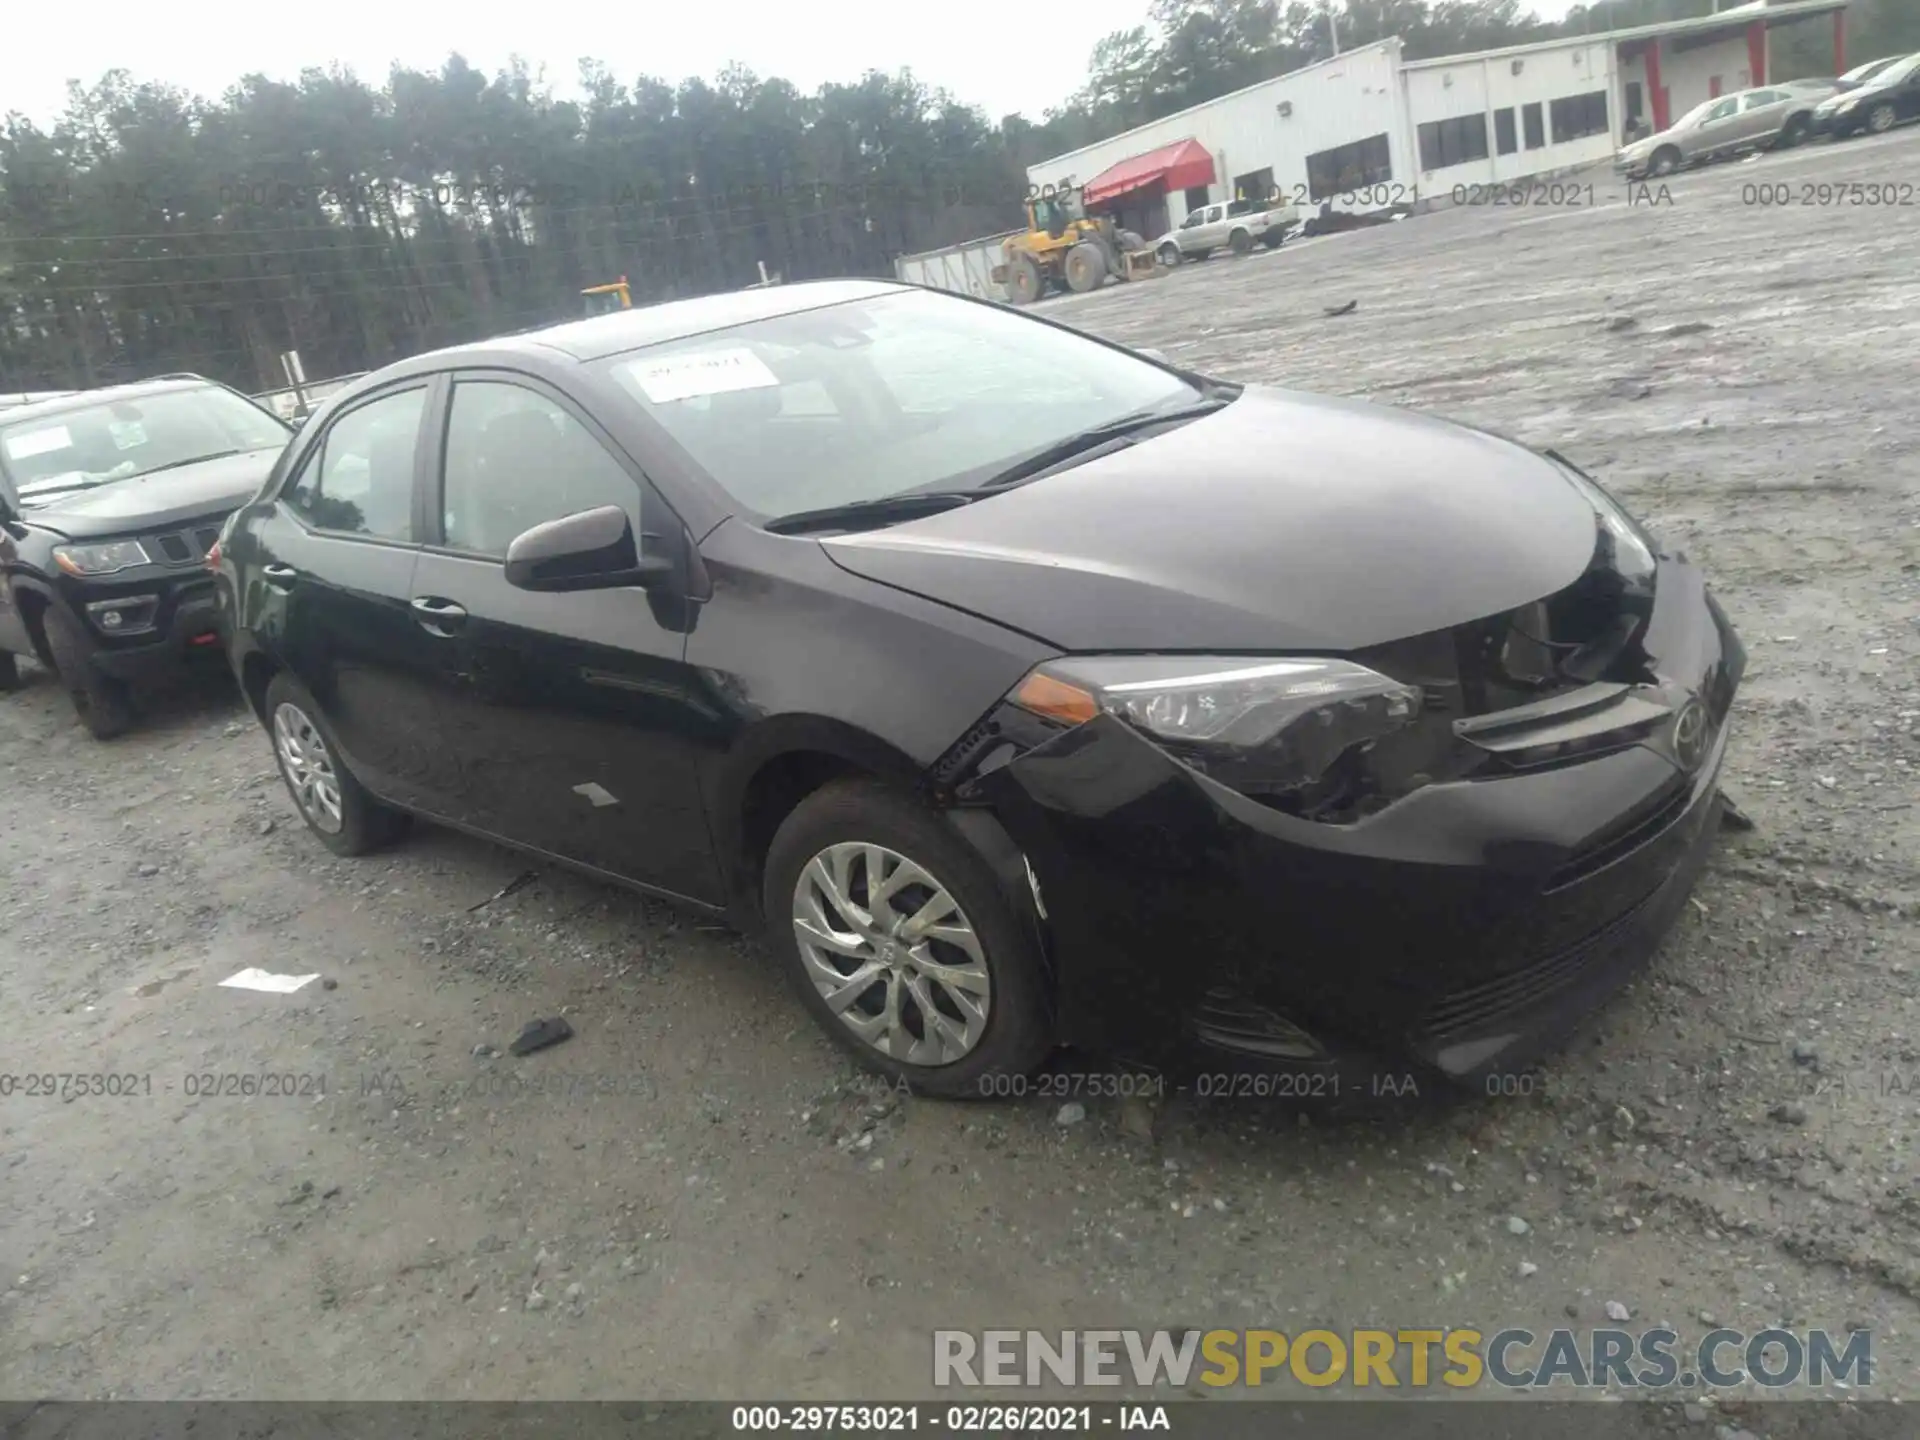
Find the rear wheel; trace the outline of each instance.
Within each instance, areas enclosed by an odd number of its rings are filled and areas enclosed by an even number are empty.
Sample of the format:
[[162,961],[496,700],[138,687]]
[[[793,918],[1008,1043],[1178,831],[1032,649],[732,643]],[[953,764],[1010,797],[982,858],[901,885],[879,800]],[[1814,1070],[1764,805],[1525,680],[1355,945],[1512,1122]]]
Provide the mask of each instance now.
[[1885,134],[1893,128],[1898,118],[1893,104],[1882,103],[1876,105],[1866,116],[1866,127],[1871,134]]
[[1792,116],[1782,130],[1777,145],[1783,149],[1792,148],[1803,142],[1811,128],[1811,119],[1806,113]]
[[1243,256],[1249,253],[1254,245],[1251,233],[1243,229],[1234,231],[1230,237],[1229,244],[1232,253],[1238,256]]
[[1090,241],[1082,241],[1071,248],[1066,255],[1063,268],[1068,287],[1075,293],[1086,293],[1098,288],[1108,273],[1106,257],[1100,245]]
[[408,817],[376,800],[341,762],[337,745],[319,718],[319,706],[298,683],[283,673],[275,676],[268,686],[264,706],[277,764],[291,796],[310,830],[335,854],[355,857],[395,840],[405,829]]
[[1031,304],[1044,293],[1045,279],[1037,262],[1031,255],[1022,252],[1014,254],[1009,260],[1007,269],[1006,292],[1009,299],[1018,304]]
[[58,674],[82,723],[97,740],[113,739],[126,731],[133,724],[130,697],[126,683],[99,670],[94,661],[94,650],[78,624],[61,609],[50,607],[44,615],[45,636]]
[[780,826],[769,851],[763,900],[769,946],[781,957],[804,1003],[820,1025],[863,1066],[929,1094],[965,1099],[1004,1091],[992,1079],[1028,1075],[1051,1050],[1051,1026],[1036,941],[984,859],[939,815],[903,793],[869,780],[835,782],[807,797]]

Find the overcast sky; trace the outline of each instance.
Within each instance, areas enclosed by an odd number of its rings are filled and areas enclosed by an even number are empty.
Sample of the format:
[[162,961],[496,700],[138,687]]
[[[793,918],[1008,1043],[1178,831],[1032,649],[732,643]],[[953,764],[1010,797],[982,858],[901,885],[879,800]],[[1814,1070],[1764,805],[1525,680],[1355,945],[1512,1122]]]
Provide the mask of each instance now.
[[[1084,81],[1086,56],[1103,31],[1124,27],[1133,11],[1145,16],[1146,0],[1125,0],[1115,9],[1056,3],[1019,7],[1015,28],[997,17],[1010,12],[972,0],[717,0],[699,5],[658,0],[622,7],[586,0],[429,6],[382,0],[340,0],[272,9],[251,0],[193,0],[185,7],[142,0],[108,0],[84,7],[83,23],[63,23],[51,9],[21,15],[12,42],[0,47],[0,112],[18,110],[44,126],[62,110],[68,78],[91,82],[114,66],[214,97],[245,72],[291,80],[305,66],[341,62],[377,83],[393,61],[434,69],[454,50],[490,74],[517,52],[545,70],[557,92],[571,94],[581,55],[602,60],[623,82],[645,72],[671,80],[711,75],[736,60],[764,77],[783,76],[809,91],[828,81],[852,81],[869,69],[911,69],[926,83],[947,88],[994,117],[1021,110],[1034,118]],[[1535,0],[1535,10],[1548,19],[1563,16],[1572,0]]]

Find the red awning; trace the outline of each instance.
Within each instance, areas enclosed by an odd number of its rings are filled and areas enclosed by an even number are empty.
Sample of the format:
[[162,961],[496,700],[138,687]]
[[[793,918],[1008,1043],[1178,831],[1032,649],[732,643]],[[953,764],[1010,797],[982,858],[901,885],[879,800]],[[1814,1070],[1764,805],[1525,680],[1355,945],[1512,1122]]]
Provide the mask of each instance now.
[[1083,200],[1091,205],[1155,184],[1163,184],[1169,191],[1213,184],[1215,179],[1214,162],[1209,152],[1196,141],[1189,139],[1116,163],[1083,186]]

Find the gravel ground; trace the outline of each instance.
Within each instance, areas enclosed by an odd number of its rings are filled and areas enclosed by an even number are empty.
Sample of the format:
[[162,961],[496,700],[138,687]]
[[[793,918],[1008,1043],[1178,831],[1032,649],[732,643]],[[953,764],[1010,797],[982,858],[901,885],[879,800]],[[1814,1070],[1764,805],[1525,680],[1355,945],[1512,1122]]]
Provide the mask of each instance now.
[[[1086,1101],[1078,1119],[1054,1097],[966,1107],[901,1099],[864,1085],[812,1027],[755,947],[709,924],[557,872],[482,905],[526,869],[518,856],[432,829],[378,859],[335,861],[303,832],[258,732],[218,678],[169,697],[146,728],[107,747],[87,741],[46,675],[0,705],[0,1009],[10,1029],[5,1071],[134,1075],[134,1096],[0,1100],[0,1396],[311,1398],[909,1397],[927,1393],[934,1327],[1455,1325],[1589,1328],[1624,1306],[1632,1324],[1872,1327],[1877,1393],[1916,1394],[1920,1232],[1914,1141],[1920,1114],[1920,283],[1913,208],[1743,205],[1753,181],[1893,180],[1920,172],[1920,130],[1683,177],[1637,206],[1604,181],[1593,208],[1463,208],[1049,305],[1050,314],[1232,377],[1355,394],[1454,415],[1565,449],[1707,567],[1752,652],[1728,779],[1759,829],[1726,837],[1682,925],[1648,972],[1522,1095],[1329,1125],[1262,1103]],[[1660,1416],[1702,1434],[1786,1433],[1787,1410],[1738,1397]],[[560,1012],[579,1032],[567,1045],[520,1061],[497,1054],[527,1019]],[[246,965],[325,978],[290,997],[217,987]],[[288,1095],[203,1095],[195,1075],[305,1076]]]

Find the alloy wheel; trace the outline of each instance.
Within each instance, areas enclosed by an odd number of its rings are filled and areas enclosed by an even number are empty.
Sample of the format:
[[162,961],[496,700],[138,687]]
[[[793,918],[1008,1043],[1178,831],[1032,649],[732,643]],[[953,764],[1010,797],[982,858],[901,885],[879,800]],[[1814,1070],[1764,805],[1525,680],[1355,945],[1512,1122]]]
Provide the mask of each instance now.
[[1897,118],[1893,107],[1888,105],[1879,105],[1868,116],[1868,127],[1874,134],[1884,134],[1892,129]]
[[960,1060],[980,1043],[992,1007],[991,977],[975,927],[945,885],[918,862],[882,845],[848,841],[819,850],[801,871],[792,899],[792,924],[806,976],[843,1025],[882,1056],[919,1066],[941,1066]]
[[327,743],[311,718],[293,703],[281,703],[274,715],[274,738],[276,754],[289,787],[304,815],[315,827],[328,834],[339,834],[344,822],[339,778]]

